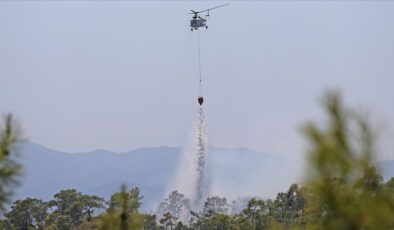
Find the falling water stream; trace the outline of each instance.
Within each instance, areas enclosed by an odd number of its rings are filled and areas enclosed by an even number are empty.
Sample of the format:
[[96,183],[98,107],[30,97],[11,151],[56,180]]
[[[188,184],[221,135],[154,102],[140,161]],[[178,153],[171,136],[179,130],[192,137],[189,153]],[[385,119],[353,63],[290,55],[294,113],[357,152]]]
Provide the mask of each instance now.
[[206,124],[204,111],[201,105],[198,112],[198,116],[197,127],[194,139],[194,147],[195,161],[196,179],[195,188],[195,192],[194,207],[201,207],[207,188],[206,189],[207,184],[205,180],[205,167],[206,163],[207,145],[207,139]]

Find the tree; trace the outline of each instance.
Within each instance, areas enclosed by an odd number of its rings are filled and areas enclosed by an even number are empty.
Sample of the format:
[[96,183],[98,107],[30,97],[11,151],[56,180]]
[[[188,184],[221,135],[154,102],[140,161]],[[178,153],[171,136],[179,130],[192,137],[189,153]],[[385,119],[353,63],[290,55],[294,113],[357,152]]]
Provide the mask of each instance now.
[[18,147],[15,145],[21,141],[21,136],[19,127],[14,120],[11,114],[5,115],[3,126],[0,126],[0,211],[4,211],[4,205],[9,199],[12,194],[12,188],[17,184],[17,180],[22,166],[15,161],[16,148]]
[[72,203],[68,209],[67,209],[65,214],[68,214],[69,218],[70,216],[70,221],[72,225],[76,226],[82,223],[83,221],[83,205],[79,200],[77,201]]
[[11,211],[5,214],[5,216],[9,222],[15,228],[19,229],[26,230],[32,227],[40,229],[43,229],[44,220],[48,214],[47,209],[47,204],[41,200],[36,199],[32,198],[27,198],[23,200],[16,200],[11,207]]
[[213,197],[208,197],[207,199],[204,203],[203,212],[206,216],[210,216],[214,214],[227,214],[229,209],[229,206],[225,197],[211,196]]
[[252,229],[261,229],[261,227],[266,223],[263,223],[263,219],[268,213],[268,207],[265,201],[264,201],[260,199],[252,198],[248,203],[246,208],[243,210],[243,214],[247,216],[250,221],[252,225]]
[[46,221],[45,230],[68,230],[72,229],[70,217],[66,215],[62,215],[60,212],[56,211],[55,211],[49,215],[46,219]]
[[[140,196],[140,191],[138,187],[132,188],[129,192],[128,190],[127,192],[125,187],[123,188],[122,186],[122,191],[114,194],[110,198],[108,211],[111,212],[115,212],[123,207],[123,205],[126,205],[126,209],[125,211],[129,214],[135,212],[137,212],[141,205],[141,201],[143,198],[143,196]],[[126,202],[126,204],[123,203]]]
[[286,196],[286,205],[287,215],[289,219],[290,217],[290,221],[296,221],[300,224],[303,220],[302,219],[306,204],[306,198],[307,192],[306,194],[306,189],[298,186],[298,184],[292,184],[289,188],[287,193]]
[[226,198],[215,196],[211,196],[213,197],[208,197],[204,204],[203,211],[201,212],[190,211],[191,217],[190,215],[189,222],[192,229],[228,229],[230,225],[230,218],[227,214],[229,210],[229,206]]
[[68,189],[66,190],[62,190],[54,195],[54,199],[49,202],[49,206],[55,208],[48,218],[50,225],[55,226],[59,228],[63,228],[65,226],[69,228],[79,226],[86,220],[90,222],[95,211],[104,208],[104,199],[98,196],[82,194],[74,189]]
[[279,212],[279,216],[281,221],[283,221],[285,220],[285,216],[287,207],[287,193],[283,192],[279,192],[281,193],[278,193],[274,201],[275,206]]
[[158,217],[161,218],[165,213],[169,212],[174,218],[178,220],[181,217],[182,213],[186,211],[186,210],[190,210],[190,200],[186,199],[184,195],[175,190],[170,193],[168,197],[162,202],[159,205],[157,212],[156,212]]
[[230,225],[230,229],[239,230],[253,230],[254,228],[249,218],[245,214],[241,213],[237,215],[234,215],[231,219]]
[[45,219],[47,218],[48,214],[48,202],[45,202],[41,200],[36,199],[36,200],[32,213],[36,227],[39,229],[44,229],[45,223]]
[[72,226],[76,226],[82,223],[83,219],[83,205],[81,201],[82,194],[74,189],[68,189],[66,190],[62,190],[54,195],[54,199],[48,202],[51,207],[55,207],[55,211],[48,217],[52,225],[56,225],[60,228],[65,228],[67,225],[69,229]]
[[382,180],[375,167],[374,157],[375,151],[374,145],[375,141],[375,133],[368,119],[353,110],[343,107],[341,95],[337,92],[328,92],[323,99],[323,104],[328,116],[327,125],[322,127],[312,123],[305,125],[304,132],[309,141],[309,154],[310,168],[308,172],[309,177],[307,186],[311,194],[311,199],[308,203],[308,211],[310,223],[314,228],[335,229],[388,229],[394,227],[394,207],[389,194],[382,184]]
[[156,215],[152,215],[146,214],[145,213],[144,218],[143,230],[158,230],[159,228],[156,223]]
[[167,229],[173,230],[174,225],[176,224],[177,218],[173,216],[170,212],[165,212],[163,216],[159,221],[160,224],[162,228]]
[[140,213],[133,213],[128,216],[126,214],[126,219],[122,212],[116,212],[118,213],[110,212],[105,212],[93,221],[96,225],[96,229],[103,230],[128,230],[133,229],[154,230],[158,230],[159,228],[156,223],[156,216],[152,215]]
[[82,205],[83,203],[83,212],[84,218],[85,216],[88,221],[91,221],[92,217],[93,213],[94,215],[95,210],[99,210],[104,208],[104,204],[105,200],[103,198],[93,195],[92,196],[88,195],[82,195],[81,200]]
[[208,218],[206,218],[205,223],[206,221],[205,225],[207,229],[228,230],[230,223],[230,218],[228,215],[219,213],[214,213]]
[[178,222],[174,229],[175,230],[186,230],[190,229],[186,226],[180,221],[181,222]]
[[79,202],[78,201],[81,196],[81,193],[76,191],[75,189],[69,189],[65,190],[62,190],[54,195],[54,199],[49,202],[49,205],[53,207],[56,207],[56,210],[62,215],[66,213],[75,202]]
[[129,191],[127,191],[126,185],[122,185],[121,191],[116,193],[112,195],[110,201],[108,202],[109,206],[106,213],[102,214],[98,220],[99,229],[104,230],[110,230],[117,229],[115,230],[141,229],[152,224],[150,216],[139,213],[138,210],[141,204],[142,196],[140,196],[140,192],[139,188],[134,188]]
[[203,213],[195,212],[194,211],[190,211],[191,216],[189,220],[189,224],[194,228],[192,229],[202,229],[202,225],[204,220],[204,217]]

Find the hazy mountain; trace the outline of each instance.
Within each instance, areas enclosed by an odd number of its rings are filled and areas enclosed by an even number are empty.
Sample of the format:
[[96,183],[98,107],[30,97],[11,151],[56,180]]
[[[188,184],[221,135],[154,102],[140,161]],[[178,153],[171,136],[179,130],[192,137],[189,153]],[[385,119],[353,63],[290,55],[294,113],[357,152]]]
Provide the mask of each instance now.
[[[49,200],[54,194],[62,189],[74,188],[84,193],[95,194],[108,199],[112,193],[118,191],[122,183],[132,186],[140,187],[143,197],[143,209],[148,211],[154,209],[167,193],[170,185],[174,182],[178,170],[178,166],[181,162],[181,149],[168,147],[144,148],[122,153],[117,153],[104,150],[97,150],[92,152],[78,153],[65,153],[50,149],[27,141],[20,148],[20,160],[24,166],[24,175],[17,190],[16,198],[33,197]],[[251,196],[272,197],[278,192],[286,190],[290,184],[296,182],[301,170],[300,162],[281,158],[275,155],[263,153],[244,148],[227,149],[221,148],[210,148],[207,161],[207,178],[211,186],[211,194],[226,196],[233,199],[239,196]],[[394,162],[382,163],[386,178],[389,175],[394,176]]]
[[144,203],[144,207],[149,207],[153,202],[161,197],[166,189],[165,184],[174,177],[174,167],[178,162],[179,149],[166,147],[138,149],[127,153],[116,153],[104,150],[97,150],[92,152],[80,153],[66,153],[52,150],[42,146],[27,142],[20,149],[20,159],[24,166],[24,174],[21,185],[17,190],[17,197],[35,197],[47,200],[52,198],[54,194],[62,189],[73,188],[84,193],[99,195],[108,199],[112,193],[119,191],[121,184],[125,183],[129,186],[139,186],[145,196]]

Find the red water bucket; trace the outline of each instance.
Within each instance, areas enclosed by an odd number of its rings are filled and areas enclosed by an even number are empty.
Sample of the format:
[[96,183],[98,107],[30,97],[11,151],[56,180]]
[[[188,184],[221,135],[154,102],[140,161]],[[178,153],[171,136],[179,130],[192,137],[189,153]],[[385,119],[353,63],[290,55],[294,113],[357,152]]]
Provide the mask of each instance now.
[[198,97],[198,102],[201,106],[202,105],[204,100],[203,97],[199,96],[201,97]]

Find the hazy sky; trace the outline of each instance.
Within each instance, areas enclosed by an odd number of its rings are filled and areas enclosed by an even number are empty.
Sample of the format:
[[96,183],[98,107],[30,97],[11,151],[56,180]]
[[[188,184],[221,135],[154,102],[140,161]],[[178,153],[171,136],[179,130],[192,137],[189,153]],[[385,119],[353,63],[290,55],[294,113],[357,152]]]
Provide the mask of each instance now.
[[[14,112],[23,127],[25,136],[34,142],[63,151],[86,151],[102,148],[117,151],[125,151],[140,147],[164,146],[181,146],[185,144],[197,114],[198,73],[197,66],[197,33],[189,30],[189,10],[211,7],[225,2],[205,2],[57,1],[0,1],[0,113]],[[281,155],[296,157],[304,150],[304,142],[299,130],[301,124],[310,119],[323,119],[318,100],[326,88],[341,88],[347,102],[358,107],[370,109],[374,118],[381,126],[381,158],[394,158],[394,1],[255,1],[249,2],[239,1],[212,12],[208,30],[201,30],[205,107],[208,120],[210,145],[225,147],[246,147]]]

